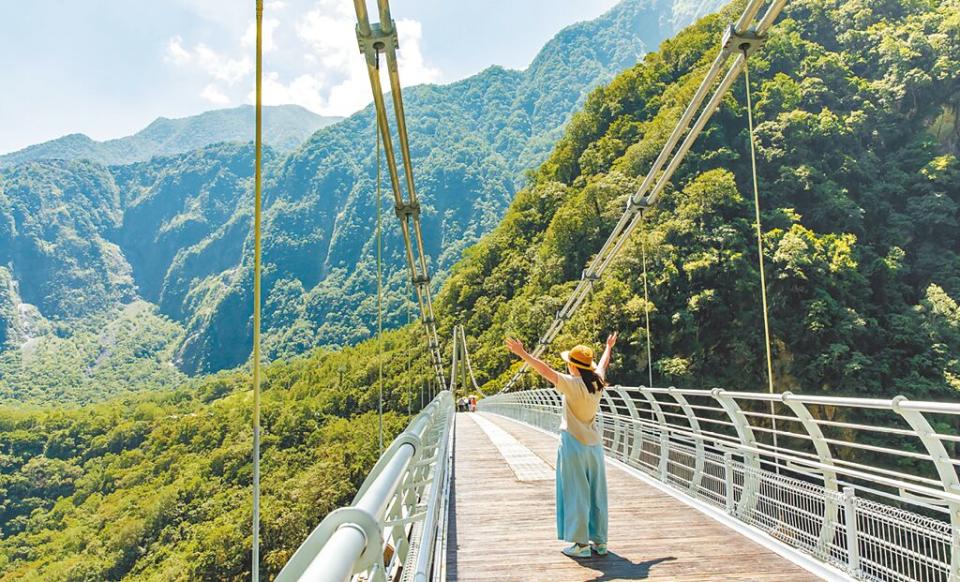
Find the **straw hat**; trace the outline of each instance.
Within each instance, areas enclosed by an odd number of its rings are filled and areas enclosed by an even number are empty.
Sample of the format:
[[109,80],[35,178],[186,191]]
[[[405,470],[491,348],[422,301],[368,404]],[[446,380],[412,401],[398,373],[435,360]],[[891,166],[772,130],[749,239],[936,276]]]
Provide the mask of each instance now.
[[560,356],[564,361],[573,366],[578,368],[592,371],[596,371],[596,366],[593,360],[593,351],[590,347],[583,345],[578,345],[567,351],[563,351]]

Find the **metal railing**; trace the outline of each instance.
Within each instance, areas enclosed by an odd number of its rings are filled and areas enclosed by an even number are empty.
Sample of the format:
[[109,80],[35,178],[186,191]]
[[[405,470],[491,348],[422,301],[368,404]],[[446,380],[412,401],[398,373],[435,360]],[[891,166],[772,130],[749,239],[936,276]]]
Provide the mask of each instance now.
[[447,500],[451,470],[453,426],[455,415],[453,397],[449,391],[442,391],[389,446],[366,479],[350,505],[331,512],[299,547],[277,577],[277,582],[304,581],[342,582],[353,578],[376,582],[389,580],[415,581],[442,580]]
[[[872,399],[737,392],[617,386],[605,390],[598,419],[607,455],[647,474],[697,500],[718,507],[735,518],[860,580],[960,582],[960,483],[956,467],[960,466],[960,403],[913,402],[901,396],[891,399]],[[500,394],[480,401],[480,410],[496,413],[554,432],[558,430],[562,397],[552,388]]]

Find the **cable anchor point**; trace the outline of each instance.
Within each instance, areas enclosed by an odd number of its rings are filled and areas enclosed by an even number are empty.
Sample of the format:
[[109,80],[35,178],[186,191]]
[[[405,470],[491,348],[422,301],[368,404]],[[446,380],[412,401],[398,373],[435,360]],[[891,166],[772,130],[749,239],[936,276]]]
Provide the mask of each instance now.
[[722,41],[722,50],[727,53],[731,53],[735,50],[743,52],[747,58],[763,46],[767,39],[767,35],[758,35],[754,29],[751,29],[738,34],[732,24],[725,29]]
[[407,217],[419,218],[420,212],[420,207],[419,202],[412,202],[410,203],[400,203],[395,206],[395,214],[399,219],[403,220]]
[[367,60],[372,66],[379,62],[378,54],[382,52],[394,52],[399,49],[397,30],[395,23],[391,20],[389,29],[384,31],[381,23],[376,23],[370,24],[370,32],[365,35],[359,23],[355,27],[359,48],[359,52],[365,56]]
[[649,196],[642,196],[638,198],[634,195],[631,195],[628,200],[627,208],[642,213],[651,206],[651,201]]
[[416,275],[410,279],[413,285],[421,289],[429,285],[431,280],[429,275]]

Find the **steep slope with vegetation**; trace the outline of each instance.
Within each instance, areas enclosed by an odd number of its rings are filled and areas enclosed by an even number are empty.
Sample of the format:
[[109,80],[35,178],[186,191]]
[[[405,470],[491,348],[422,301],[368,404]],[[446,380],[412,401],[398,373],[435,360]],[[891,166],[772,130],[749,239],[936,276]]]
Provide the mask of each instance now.
[[[252,397],[248,372],[224,372],[170,391],[116,399],[74,410],[28,410],[0,407],[0,580],[50,580],[63,581],[135,579],[142,580],[249,580]],[[262,486],[262,573],[274,577],[295,549],[327,512],[348,502],[378,456],[375,378],[378,372],[374,342],[335,353],[320,351],[290,362],[275,362],[264,371]],[[386,334],[384,344],[391,357],[383,363],[389,382],[385,391],[385,433],[388,440],[406,425],[407,409],[420,410],[421,394],[412,388],[424,374],[418,334],[407,328]]]
[[[960,105],[960,4],[952,1],[855,2],[792,1],[762,52],[751,60],[759,146],[759,166],[776,377],[779,390],[888,396],[901,393],[917,398],[955,396],[960,388],[960,234],[957,228],[960,193],[957,110]],[[597,250],[653,160],[716,50],[716,39],[732,13],[710,18],[663,45],[662,50],[592,94],[530,186],[519,194],[499,227],[471,250],[454,271],[437,304],[449,321],[462,320],[476,335],[474,363],[494,388],[515,364],[500,346],[505,333],[515,334],[532,344],[561,305],[589,256]],[[641,275],[641,241],[647,246],[651,284],[650,304],[655,380],[658,384],[755,390],[764,387],[763,348],[743,83],[726,100],[668,188],[663,201],[555,343],[594,340],[613,328],[625,332],[614,380],[625,383],[645,382],[644,302]]]
[[28,330],[29,338],[20,349],[0,352],[0,403],[25,403],[64,406],[96,402],[116,395],[175,388],[184,381],[184,376],[172,363],[176,349],[182,339],[183,327],[156,313],[156,307],[143,301],[137,301],[82,320],[79,324],[68,326],[47,322],[32,322],[32,330]]
[[[955,396],[960,336],[957,275],[958,131],[956,122],[960,33],[958,2],[884,2],[794,1],[753,66],[761,142],[760,163],[779,388],[881,396],[900,392],[917,398]],[[68,412],[0,410],[0,579],[243,579],[249,576],[250,377],[240,370],[186,383],[174,392],[114,400]],[[560,303],[658,150],[701,74],[731,13],[703,20],[592,95],[530,186],[519,193],[503,221],[454,268],[437,303],[443,330],[466,321],[476,370],[495,388],[514,364],[501,345],[506,332],[534,340]],[[597,340],[610,328],[623,330],[612,380],[637,384],[645,379],[639,242],[648,242],[657,383],[753,389],[762,388],[761,344],[741,87],[725,102],[650,220],[557,343]],[[347,500],[376,457],[375,416],[376,343],[366,342],[336,353],[320,351],[266,368],[264,406],[264,568],[274,573],[324,513]],[[411,389],[427,377],[417,325],[386,334],[384,356],[389,433],[400,429],[408,404],[420,405]]]
[[[250,223],[252,147],[225,142],[189,152],[126,165],[102,166],[92,162],[42,161],[16,166],[0,178],[0,263],[10,284],[0,286],[0,331],[8,349],[17,350],[27,340],[20,311],[38,309],[40,319],[67,328],[137,298],[158,304],[159,312],[185,328],[171,361],[189,375],[238,366],[247,359],[252,331],[250,319],[236,315],[251,312]],[[719,0],[626,0],[598,19],[566,28],[548,43],[525,72],[493,67],[465,80],[445,86],[421,86],[405,90],[405,101],[428,252],[437,288],[464,249],[495,227],[528,169],[545,159],[567,120],[593,87],[630,65],[693,15],[719,4]],[[375,159],[372,109],[368,108],[317,133],[290,155],[267,152],[265,172],[264,276],[266,345],[270,357],[284,357],[316,347],[351,344],[371,336],[376,308],[369,295],[375,288]],[[384,190],[387,327],[406,323],[406,269],[387,184]],[[17,386],[16,394],[34,393],[31,387]]]
[[[81,134],[72,134],[0,156],[0,168],[18,165],[33,161],[50,160],[87,160],[109,165],[116,165],[149,160],[156,156],[167,156],[186,152],[220,142],[248,142],[253,132],[254,112],[253,106],[246,105],[234,108],[209,111],[198,115],[177,119],[159,118],[134,135],[100,142]],[[264,135],[267,144],[279,150],[291,150],[297,147],[318,129],[337,122],[343,118],[318,115],[295,104],[264,107]]]
[[[543,160],[563,125],[593,87],[630,65],[669,34],[676,19],[689,19],[687,0],[627,0],[594,21],[569,26],[548,43],[524,72],[493,67],[465,80],[445,86],[422,86],[405,90],[404,98],[416,181],[422,204],[426,251],[431,260],[437,288],[464,249],[496,225],[521,181],[522,172]],[[272,356],[289,355],[315,345],[344,345],[369,337],[375,322],[375,306],[369,296],[375,288],[375,141],[372,109],[368,109],[318,133],[297,152],[277,164],[268,181],[264,263],[269,275],[265,280],[268,345]],[[186,371],[209,371],[239,364],[248,354],[229,349],[238,333],[250,334],[249,328],[235,329],[235,311],[250,310],[249,260],[237,272],[210,274],[191,291],[194,297],[203,294],[202,318],[191,319],[181,361]],[[405,323],[404,297],[410,297],[399,230],[389,221],[384,243],[388,327]],[[389,182],[384,180],[384,205],[387,217],[392,218]],[[720,3],[713,0],[697,5],[706,10]]]

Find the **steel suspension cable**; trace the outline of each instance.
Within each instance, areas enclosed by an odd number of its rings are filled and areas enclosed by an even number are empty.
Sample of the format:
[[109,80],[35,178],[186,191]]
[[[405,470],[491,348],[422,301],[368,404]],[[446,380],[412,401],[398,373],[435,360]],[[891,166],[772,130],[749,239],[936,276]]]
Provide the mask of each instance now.
[[641,236],[641,247],[642,269],[644,300],[645,330],[646,328],[646,346],[648,369],[648,386],[653,388],[653,372],[652,368],[653,364],[652,357],[652,343],[649,308],[650,304],[648,288],[648,278],[646,248],[646,233],[645,229]]
[[261,351],[260,340],[261,316],[261,214],[262,198],[261,194],[262,134],[262,38],[263,0],[256,0],[256,28],[255,149],[254,218],[253,346],[252,355],[252,374],[254,403],[253,408],[253,476],[252,541],[251,566],[251,580],[255,582],[259,581],[259,544],[260,500],[260,394],[261,387],[260,368]]
[[[405,254],[411,281],[415,289],[433,368],[435,383],[442,385],[444,375],[433,307],[427,258],[423,241],[420,217],[421,209],[415,188],[397,62],[397,33],[395,23],[390,15],[388,0],[378,0],[379,26],[371,26],[365,0],[353,0],[358,21],[357,36],[360,49],[366,60],[369,78],[395,204],[395,211],[399,219]],[[403,197],[401,179],[389,126],[384,94],[379,73],[379,55],[382,51],[386,56],[388,74],[406,185],[407,200]]]
[[[769,316],[766,283],[760,205],[758,182],[754,125],[753,119],[749,69],[747,49],[743,48],[744,62],[744,75],[751,162],[752,183],[754,198],[755,220],[762,309],[768,390],[771,395],[775,393],[774,381],[772,365],[772,355],[769,325]],[[777,428],[774,403],[771,399],[770,404],[771,423],[773,442],[774,447],[778,447]],[[776,466],[779,473],[779,461]]]
[[[767,0],[749,0],[738,22],[724,32],[720,50],[637,191],[629,197],[627,207],[597,254],[589,261],[577,285],[538,342],[532,354],[539,357],[583,302],[595,283],[616,257],[641,220],[642,212],[658,204],[660,196],[697,138],[742,70],[746,58],[737,52],[742,43],[746,43],[754,47],[759,45],[783,8],[786,0],[772,0],[758,23],[752,24]],[[518,382],[528,368],[525,362],[504,386],[501,392],[509,390]],[[730,56],[736,55],[710,99],[704,101],[720,76]],[[699,116],[693,121],[699,110]]]
[[[413,385],[412,381],[414,377],[414,370],[413,372],[415,356],[412,350],[411,353],[411,358],[407,363],[407,374],[411,382],[408,386],[408,397],[407,408],[408,416],[412,415]],[[407,290],[408,292],[404,302],[406,308],[407,322],[407,326],[409,329],[412,319],[410,305],[410,299],[412,292],[408,281]]]
[[482,390],[477,382],[473,371],[466,340],[464,326],[460,324],[459,328],[460,334],[460,338],[463,347],[464,363],[469,374],[472,383],[474,387],[482,396],[486,396],[486,393]]
[[[378,438],[379,454],[383,454],[383,346],[382,337],[383,327],[382,323],[383,305],[382,274],[382,195],[381,172],[381,142],[379,120],[379,116],[377,120],[376,139],[376,229],[377,295],[377,342],[378,364]],[[377,62],[377,69],[379,73],[379,56]]]

